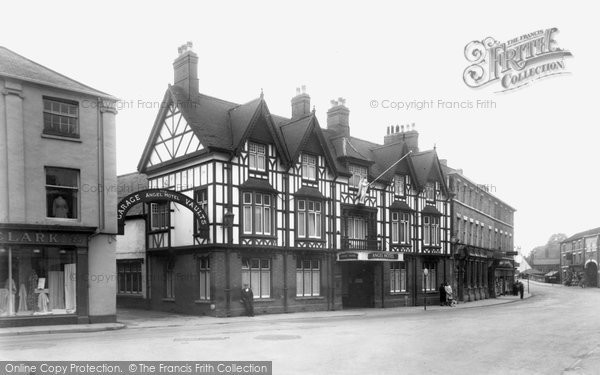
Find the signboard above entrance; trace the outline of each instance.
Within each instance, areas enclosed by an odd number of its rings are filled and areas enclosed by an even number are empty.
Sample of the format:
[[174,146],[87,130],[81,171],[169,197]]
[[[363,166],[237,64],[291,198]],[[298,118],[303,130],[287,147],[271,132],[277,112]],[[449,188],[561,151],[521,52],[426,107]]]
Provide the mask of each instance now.
[[403,261],[403,253],[390,252],[386,251],[374,251],[359,250],[355,251],[349,251],[339,252],[337,255],[337,261]]
[[199,223],[199,230],[200,232],[208,230],[208,218],[202,207],[193,199],[185,195],[175,191],[164,189],[148,189],[135,192],[123,198],[119,203],[117,207],[118,231],[119,234],[124,234],[124,229],[126,214],[134,205],[141,203],[151,203],[168,201],[178,203],[192,211]]

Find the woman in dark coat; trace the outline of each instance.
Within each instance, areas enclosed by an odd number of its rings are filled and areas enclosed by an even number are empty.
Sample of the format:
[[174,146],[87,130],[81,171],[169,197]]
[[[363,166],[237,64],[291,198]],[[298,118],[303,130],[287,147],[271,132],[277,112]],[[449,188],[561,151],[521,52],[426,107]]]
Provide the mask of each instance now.
[[446,303],[446,293],[444,283],[441,283],[440,287],[439,288],[439,292],[440,306],[444,306]]

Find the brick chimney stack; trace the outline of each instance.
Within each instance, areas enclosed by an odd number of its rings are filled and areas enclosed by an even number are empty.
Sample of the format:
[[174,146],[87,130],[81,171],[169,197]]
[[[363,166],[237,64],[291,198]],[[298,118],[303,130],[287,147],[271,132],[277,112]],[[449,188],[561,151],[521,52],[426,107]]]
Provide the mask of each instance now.
[[418,132],[415,128],[415,123],[410,124],[402,125],[396,125],[388,126],[387,133],[384,137],[384,145],[386,145],[401,142],[405,142],[410,150],[414,152],[419,152],[418,141]]
[[310,113],[310,96],[306,92],[306,86],[302,85],[301,87],[296,89],[296,95],[291,99],[292,111],[292,120],[300,118]]
[[188,98],[199,92],[198,71],[198,57],[192,49],[192,42],[188,42],[177,49],[179,54],[173,63],[174,71],[174,85],[178,86],[184,89],[188,95]]
[[345,99],[340,97],[338,100],[331,100],[332,107],[328,110],[327,115],[327,129],[331,130],[339,134],[344,136],[349,137],[350,133],[349,122],[349,109],[345,105]]

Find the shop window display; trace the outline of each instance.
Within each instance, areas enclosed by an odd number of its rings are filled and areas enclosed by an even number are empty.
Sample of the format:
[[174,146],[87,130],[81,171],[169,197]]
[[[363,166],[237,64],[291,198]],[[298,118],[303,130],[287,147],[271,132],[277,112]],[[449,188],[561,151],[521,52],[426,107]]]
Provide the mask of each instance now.
[[42,248],[7,248],[0,249],[0,317],[12,316],[72,314],[76,312],[76,254],[75,250],[50,247]]

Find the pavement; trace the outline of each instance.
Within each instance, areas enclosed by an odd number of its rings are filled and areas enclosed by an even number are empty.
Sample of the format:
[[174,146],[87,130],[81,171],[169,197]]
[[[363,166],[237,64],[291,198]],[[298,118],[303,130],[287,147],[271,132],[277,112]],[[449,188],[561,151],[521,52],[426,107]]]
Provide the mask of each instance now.
[[[438,304],[428,305],[426,310],[421,306],[400,307],[392,308],[371,308],[328,311],[301,312],[282,314],[267,314],[250,317],[243,316],[239,317],[220,318],[207,316],[197,316],[177,314],[158,311],[138,309],[117,309],[117,323],[115,323],[33,326],[0,328],[0,337],[28,335],[69,333],[83,333],[118,330],[123,329],[139,329],[190,326],[222,325],[253,321],[260,322],[307,320],[316,318],[369,317],[374,317],[393,314],[424,314],[437,312],[450,309],[467,309],[493,306],[516,302],[521,299],[517,296],[501,296],[494,299],[487,299],[469,302],[462,302],[452,307],[442,306]],[[534,295],[526,292],[523,299],[530,298]],[[432,303],[437,303],[437,298],[432,298]]]

